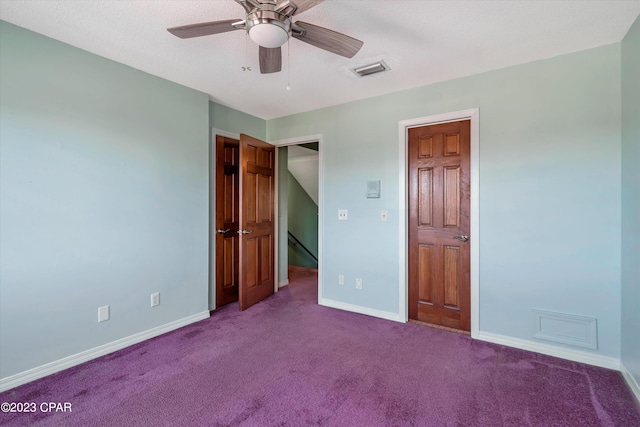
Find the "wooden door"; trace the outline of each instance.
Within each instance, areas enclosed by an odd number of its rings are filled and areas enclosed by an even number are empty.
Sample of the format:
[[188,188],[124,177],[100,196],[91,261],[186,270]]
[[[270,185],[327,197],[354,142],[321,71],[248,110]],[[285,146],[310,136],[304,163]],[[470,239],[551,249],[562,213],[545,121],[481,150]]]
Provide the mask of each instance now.
[[229,303],[237,301],[239,293],[238,288],[239,274],[238,270],[239,248],[237,231],[239,227],[239,164],[240,153],[238,140],[217,135],[216,140],[216,257],[216,307],[220,307]]
[[468,240],[472,238],[469,227],[470,201],[470,120],[410,128],[408,134],[409,212],[408,248],[409,274],[409,318],[420,321],[466,331],[470,331],[470,249]]
[[274,292],[274,200],[275,160],[275,147],[269,144],[246,135],[240,135],[240,157],[241,163],[240,186],[240,228],[239,235],[240,263],[239,282],[240,310],[246,309],[270,295]]

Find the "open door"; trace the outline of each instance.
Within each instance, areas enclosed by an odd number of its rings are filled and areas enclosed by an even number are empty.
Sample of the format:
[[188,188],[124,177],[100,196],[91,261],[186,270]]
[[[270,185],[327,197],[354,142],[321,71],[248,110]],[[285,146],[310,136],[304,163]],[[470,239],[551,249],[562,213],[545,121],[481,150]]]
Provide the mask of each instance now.
[[215,223],[216,233],[215,243],[216,251],[216,309],[239,299],[238,285],[239,281],[238,263],[239,255],[239,242],[240,238],[237,232],[239,228],[239,193],[240,153],[239,140],[216,135],[216,217]]
[[239,212],[240,216],[239,241],[239,304],[240,310],[244,310],[271,295],[274,291],[274,216],[275,147],[267,143],[243,134],[240,134],[240,161],[241,165],[240,182],[240,203]]

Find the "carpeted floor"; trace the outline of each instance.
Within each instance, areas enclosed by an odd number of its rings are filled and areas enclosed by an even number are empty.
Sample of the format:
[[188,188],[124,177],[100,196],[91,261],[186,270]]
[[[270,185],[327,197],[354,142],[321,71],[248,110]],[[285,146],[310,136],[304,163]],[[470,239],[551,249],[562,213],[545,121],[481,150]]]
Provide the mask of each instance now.
[[[37,402],[38,410],[33,413],[0,413],[1,425],[121,426],[293,426],[316,425],[341,426],[640,426],[640,409],[618,372],[473,340],[467,336],[413,324],[402,324],[317,306],[317,278],[314,271],[294,270],[288,287],[245,312],[238,312],[235,303],[219,309],[211,318],[1,394],[0,402]],[[72,412],[41,412],[41,402],[70,403]]]

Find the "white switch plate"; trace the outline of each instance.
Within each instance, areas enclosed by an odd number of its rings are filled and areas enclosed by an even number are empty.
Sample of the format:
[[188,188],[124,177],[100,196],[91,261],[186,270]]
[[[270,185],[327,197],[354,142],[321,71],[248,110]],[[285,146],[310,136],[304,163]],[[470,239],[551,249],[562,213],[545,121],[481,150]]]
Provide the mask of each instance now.
[[381,210],[380,213],[380,221],[385,222],[389,221],[388,220],[388,211],[386,210]]
[[340,285],[344,285],[344,275],[339,275],[338,278],[338,284]]
[[110,316],[110,308],[108,305],[106,306],[99,307],[98,312],[98,322],[103,322],[109,320]]
[[360,289],[360,291],[363,287],[363,283],[361,278],[357,278],[356,281],[356,289]]
[[151,294],[150,301],[151,307],[154,307],[159,305],[160,304],[159,293],[157,292]]
[[348,210],[338,210],[338,219],[341,220],[347,220],[348,218]]

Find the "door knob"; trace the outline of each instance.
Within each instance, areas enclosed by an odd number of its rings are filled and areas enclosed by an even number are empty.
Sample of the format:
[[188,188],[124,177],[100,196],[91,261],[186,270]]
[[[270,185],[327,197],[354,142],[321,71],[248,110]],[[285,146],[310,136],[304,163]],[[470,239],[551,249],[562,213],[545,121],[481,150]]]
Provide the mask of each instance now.
[[463,242],[467,242],[469,239],[470,238],[466,235],[461,235],[463,236],[454,236],[454,239],[457,239]]
[[252,230],[238,230],[237,233],[240,234],[250,234],[254,231]]
[[230,229],[219,229],[218,228],[217,233],[221,234],[224,234],[230,231]]

